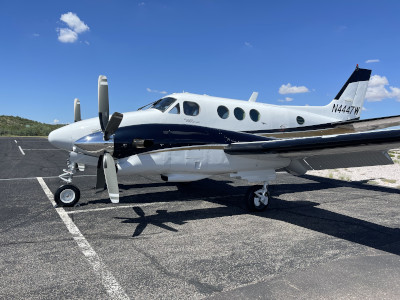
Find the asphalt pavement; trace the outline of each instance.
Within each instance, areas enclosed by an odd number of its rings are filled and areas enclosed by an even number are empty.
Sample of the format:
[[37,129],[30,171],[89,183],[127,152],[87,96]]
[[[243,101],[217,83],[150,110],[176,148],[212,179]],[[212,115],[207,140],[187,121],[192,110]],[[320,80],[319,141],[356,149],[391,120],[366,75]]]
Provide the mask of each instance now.
[[246,211],[243,198],[248,186],[246,182],[226,176],[218,176],[188,184],[166,184],[157,176],[119,176],[120,204],[111,204],[105,192],[95,194],[95,171],[92,167],[74,177],[74,184],[81,189],[81,200],[74,208],[54,208],[51,195],[62,183],[58,177],[66,166],[67,153],[52,146],[43,138],[0,138],[0,299],[400,299],[400,190],[368,185],[361,182],[347,182],[311,176],[296,177],[282,172],[271,186],[272,201],[268,210],[262,213],[251,214]]

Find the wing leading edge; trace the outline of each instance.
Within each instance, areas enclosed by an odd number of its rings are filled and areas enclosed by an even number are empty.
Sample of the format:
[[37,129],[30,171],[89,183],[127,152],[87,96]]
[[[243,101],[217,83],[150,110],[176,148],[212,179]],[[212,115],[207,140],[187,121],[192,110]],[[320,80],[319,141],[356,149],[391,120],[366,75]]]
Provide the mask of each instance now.
[[265,155],[265,160],[270,155],[278,155],[281,157],[291,158],[291,162],[287,169],[290,172],[298,175],[303,174],[308,170],[316,170],[336,168],[368,166],[379,165],[392,164],[393,162],[387,152],[387,150],[400,147],[400,130],[393,130],[389,131],[381,131],[318,137],[273,140],[264,142],[236,143],[231,144],[225,147],[225,152],[231,155],[240,155],[247,156],[258,155],[258,157]]

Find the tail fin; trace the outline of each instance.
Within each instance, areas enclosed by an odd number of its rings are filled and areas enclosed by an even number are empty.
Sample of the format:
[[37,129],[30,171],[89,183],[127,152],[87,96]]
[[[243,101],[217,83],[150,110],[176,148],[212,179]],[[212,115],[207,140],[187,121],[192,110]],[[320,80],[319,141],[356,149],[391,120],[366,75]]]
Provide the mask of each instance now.
[[362,107],[364,102],[369,80],[371,75],[371,70],[358,68],[358,64],[355,70],[342,88],[336,96],[328,106],[328,112],[331,117],[341,120],[359,119],[361,113]]

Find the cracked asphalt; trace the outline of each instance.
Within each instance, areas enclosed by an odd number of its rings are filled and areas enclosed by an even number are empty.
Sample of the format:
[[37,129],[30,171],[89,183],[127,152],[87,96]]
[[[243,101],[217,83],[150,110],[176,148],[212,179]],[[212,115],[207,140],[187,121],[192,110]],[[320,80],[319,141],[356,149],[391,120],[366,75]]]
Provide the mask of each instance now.
[[[271,187],[272,201],[268,210],[259,214],[250,214],[246,211],[243,197],[248,186],[246,182],[226,176],[218,176],[185,185],[166,184],[157,176],[143,176],[119,177],[121,204],[111,204],[106,193],[94,194],[95,169],[89,168],[75,177],[73,182],[81,189],[81,199],[77,207],[65,208],[66,212],[116,281],[130,299],[400,299],[400,193],[398,189],[367,185],[360,182],[346,182],[312,176],[297,177],[280,173]],[[36,177],[41,177],[53,194],[62,183],[57,177],[65,166],[67,152],[54,149],[44,138],[0,138],[0,299],[118,299],[108,293],[101,273],[91,265],[44,192]]]

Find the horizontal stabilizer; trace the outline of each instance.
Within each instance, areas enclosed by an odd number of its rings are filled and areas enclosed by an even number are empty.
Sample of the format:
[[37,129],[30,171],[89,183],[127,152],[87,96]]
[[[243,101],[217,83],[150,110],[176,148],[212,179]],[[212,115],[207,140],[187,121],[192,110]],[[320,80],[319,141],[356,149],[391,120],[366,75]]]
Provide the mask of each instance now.
[[307,126],[286,129],[285,131],[277,130],[251,132],[254,134],[272,138],[296,138],[300,137],[323,136],[337,134],[341,134],[363,132],[383,129],[391,127],[400,126],[400,115],[394,116],[362,120],[356,119],[345,121]]
[[394,116],[378,118],[362,120],[355,120],[347,122],[343,122],[342,124],[338,123],[336,128],[347,129],[350,131],[357,132],[369,131],[387,128],[389,127],[400,126],[400,115],[396,115],[398,116]]

